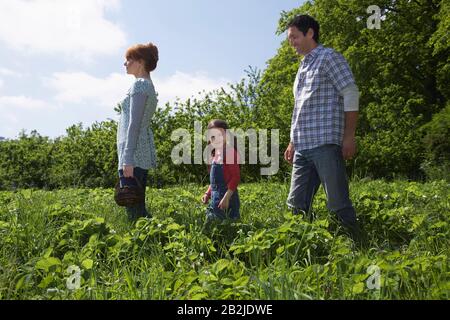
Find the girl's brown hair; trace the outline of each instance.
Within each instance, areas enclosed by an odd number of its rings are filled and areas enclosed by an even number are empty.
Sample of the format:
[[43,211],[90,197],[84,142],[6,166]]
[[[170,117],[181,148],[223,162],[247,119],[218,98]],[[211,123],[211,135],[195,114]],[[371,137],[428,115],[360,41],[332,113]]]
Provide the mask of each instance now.
[[152,43],[147,44],[138,44],[129,48],[127,51],[125,56],[127,60],[131,59],[136,61],[143,60],[145,64],[145,68],[148,73],[156,69],[159,58],[158,48]]

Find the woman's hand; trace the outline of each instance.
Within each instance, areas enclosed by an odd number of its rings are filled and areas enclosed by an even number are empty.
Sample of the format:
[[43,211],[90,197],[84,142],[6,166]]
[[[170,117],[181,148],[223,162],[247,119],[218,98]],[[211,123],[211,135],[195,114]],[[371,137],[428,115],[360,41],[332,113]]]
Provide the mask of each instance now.
[[123,168],[123,174],[125,178],[133,178],[134,176],[134,167],[130,165],[124,165]]
[[208,194],[206,193],[205,193],[202,198],[201,200],[203,204],[207,204],[210,198]]

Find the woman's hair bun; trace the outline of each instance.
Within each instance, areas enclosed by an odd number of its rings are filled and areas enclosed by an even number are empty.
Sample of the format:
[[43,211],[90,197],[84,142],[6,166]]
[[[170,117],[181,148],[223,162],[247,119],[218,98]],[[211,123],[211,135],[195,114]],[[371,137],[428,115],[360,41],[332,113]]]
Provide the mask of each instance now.
[[126,55],[127,60],[130,58],[134,60],[143,60],[145,63],[146,72],[150,72],[156,69],[159,58],[159,54],[157,46],[150,42],[151,43],[145,44],[138,44],[131,47],[127,50]]

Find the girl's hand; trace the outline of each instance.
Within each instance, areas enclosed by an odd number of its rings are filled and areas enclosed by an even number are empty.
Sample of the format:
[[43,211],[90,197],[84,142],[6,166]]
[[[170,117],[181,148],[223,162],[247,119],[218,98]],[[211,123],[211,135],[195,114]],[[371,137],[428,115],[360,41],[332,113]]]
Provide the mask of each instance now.
[[207,204],[209,200],[210,196],[209,198],[208,194],[205,193],[202,198],[201,200],[203,204]]
[[134,176],[134,167],[130,165],[124,165],[123,168],[123,173],[125,178],[133,178]]
[[220,202],[218,206],[220,209],[225,210],[229,208],[229,198],[225,196]]
[[225,210],[229,208],[229,204],[232,194],[233,196],[233,192],[234,191],[228,190],[225,194],[223,198],[220,202],[218,206],[220,209]]

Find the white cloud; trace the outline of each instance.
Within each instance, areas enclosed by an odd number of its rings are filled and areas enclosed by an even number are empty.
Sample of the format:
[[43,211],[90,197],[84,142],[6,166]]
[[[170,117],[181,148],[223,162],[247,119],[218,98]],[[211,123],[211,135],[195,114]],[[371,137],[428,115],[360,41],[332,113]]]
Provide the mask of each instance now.
[[96,55],[114,54],[126,44],[126,36],[124,31],[117,25],[106,19],[105,14],[106,10],[119,10],[121,0],[80,0],[76,1],[68,0],[9,0],[0,2],[0,40],[11,48],[28,53],[61,53],[73,58],[90,59]]
[[[105,78],[100,78],[81,72],[75,73],[54,73],[50,79],[44,79],[45,85],[57,91],[55,98],[58,102],[73,104],[88,103],[92,105],[113,109],[120,100],[123,99],[134,78],[128,75],[114,73]],[[168,102],[173,102],[178,98],[183,101],[193,96],[199,97],[199,92],[205,91],[208,92],[221,87],[226,87],[230,81],[223,78],[213,78],[204,72],[197,72],[193,74],[189,74],[177,71],[174,75],[167,77],[153,77],[155,88],[158,93],[159,106],[163,106]]]
[[6,111],[10,112],[18,109],[27,110],[41,110],[45,109],[52,108],[47,102],[23,96],[0,96],[0,111]]
[[205,72],[197,72],[193,74],[189,74],[178,71],[173,75],[166,78],[161,78],[155,77],[154,81],[156,89],[159,95],[158,98],[160,102],[160,107],[169,101],[173,102],[178,98],[182,101],[192,97],[198,97],[203,95],[203,90],[207,93],[222,87],[227,87],[227,84],[231,82],[230,80],[223,78],[212,78]]
[[[93,122],[105,120],[109,118],[116,118],[116,114],[113,109],[120,100],[124,98],[127,91],[131,85],[134,78],[128,75],[115,73],[105,77],[96,77],[86,73],[77,72],[73,73],[55,73],[49,78],[43,79],[44,87],[50,88],[48,100],[40,100],[24,96],[0,96],[0,136],[11,138],[16,137],[21,130],[25,129],[29,132],[36,129],[42,135],[53,137],[65,134],[65,130],[72,125],[82,122],[86,126],[90,126]],[[168,77],[152,77],[156,90],[159,94],[159,107],[163,106],[167,102],[174,102],[178,96],[183,101],[192,96],[196,96],[204,90],[208,92],[226,85],[229,81],[222,78],[213,78],[202,72],[191,74],[177,72],[173,75]]]
[[14,77],[21,77],[24,75],[20,73],[13,70],[11,70],[7,68],[0,67],[0,74],[1,76]]
[[114,73],[105,78],[98,78],[83,72],[77,72],[73,73],[54,73],[50,79],[44,79],[44,85],[57,91],[55,98],[56,101],[63,103],[75,104],[88,103],[97,106],[109,108],[113,109],[120,100],[124,98],[127,90],[131,85],[133,80],[130,76]]

